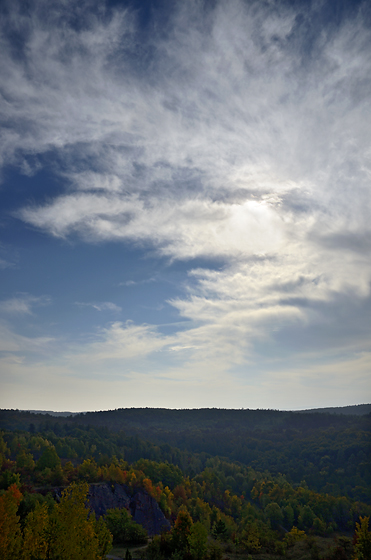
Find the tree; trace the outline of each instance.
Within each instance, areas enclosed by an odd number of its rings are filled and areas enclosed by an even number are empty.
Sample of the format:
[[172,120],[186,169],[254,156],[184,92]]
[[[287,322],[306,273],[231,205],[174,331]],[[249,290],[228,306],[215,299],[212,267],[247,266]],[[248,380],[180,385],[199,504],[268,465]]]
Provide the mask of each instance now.
[[258,553],[261,548],[261,544],[260,541],[258,528],[255,523],[254,523],[249,526],[248,531],[243,533],[241,541],[242,546],[245,548],[248,553]]
[[190,552],[196,560],[201,560],[205,557],[207,548],[207,530],[204,525],[200,522],[196,522],[191,526],[188,538],[188,541]]
[[227,532],[227,528],[225,523],[222,519],[218,519],[214,524],[212,532],[213,536],[217,539],[224,540]]
[[51,469],[55,469],[56,467],[61,465],[61,461],[56,452],[54,446],[49,446],[44,448],[44,450],[40,458],[37,463],[37,469],[41,471],[47,468]]
[[85,459],[83,463],[78,467],[78,475],[80,479],[84,479],[89,482],[95,482],[98,478],[98,467],[96,463],[93,459]]
[[124,508],[120,509],[118,508],[114,508],[106,511],[105,521],[109,530],[112,534],[114,543],[128,543],[143,544],[147,542],[147,531],[140,525],[132,520],[130,513]]
[[278,528],[283,522],[284,516],[278,504],[274,502],[271,502],[266,506],[264,511],[267,518],[270,522],[271,523],[271,527],[274,529]]
[[62,493],[62,497],[60,503],[56,505],[50,517],[50,533],[51,535],[49,560],[98,560],[103,558],[108,550],[102,550],[101,542],[104,542],[103,535],[98,533],[104,530],[101,525],[98,532],[94,516],[88,518],[88,511],[85,504],[87,498],[88,486],[87,482],[82,484],[73,484]]
[[12,560],[18,557],[22,546],[22,538],[17,511],[22,495],[17,486],[13,483],[9,488],[0,498],[0,558],[3,560]]
[[104,520],[101,516],[96,523],[95,527],[95,531],[98,541],[98,554],[97,559],[105,558],[107,553],[109,552],[112,547],[113,538]]
[[35,509],[27,514],[24,532],[24,540],[22,554],[22,560],[42,560],[47,559],[49,546],[48,545],[48,536],[49,519],[47,505],[46,503],[37,503]]
[[286,528],[291,529],[291,528],[293,525],[295,520],[295,516],[294,511],[291,505],[289,503],[288,505],[284,507],[284,519],[286,527]]
[[290,531],[290,532],[286,533],[284,539],[288,547],[290,547],[294,545],[297,541],[304,539],[306,535],[304,531],[298,529],[297,527],[293,526]]
[[371,560],[371,534],[368,528],[369,524],[369,517],[360,517],[360,523],[356,522],[356,527],[354,539],[354,550],[352,560]]
[[21,450],[17,456],[16,463],[18,468],[23,469],[30,470],[32,471],[35,467],[35,462],[34,462],[32,454],[28,453],[25,449],[21,449]]
[[178,514],[172,533],[172,545],[175,550],[184,551],[188,550],[189,546],[188,537],[189,537],[191,528],[193,524],[193,521],[189,513],[186,509],[181,509]]

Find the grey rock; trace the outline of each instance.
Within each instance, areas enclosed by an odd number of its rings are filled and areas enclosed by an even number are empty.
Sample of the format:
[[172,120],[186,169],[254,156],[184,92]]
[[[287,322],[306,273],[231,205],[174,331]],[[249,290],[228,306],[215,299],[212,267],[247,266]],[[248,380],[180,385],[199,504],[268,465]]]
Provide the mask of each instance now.
[[141,525],[146,529],[149,536],[160,534],[163,531],[167,531],[171,528],[170,523],[165,517],[158,505],[155,499],[143,490],[139,490],[133,497],[130,503],[130,508],[132,515],[134,521]]
[[125,508],[130,511],[130,497],[126,491],[124,485],[103,483],[105,484],[93,485],[89,485],[89,503],[90,507],[95,513],[97,518],[104,515],[108,509],[117,508]]
[[149,495],[144,489],[138,489],[132,496],[128,487],[122,484],[118,484],[103,483],[89,485],[89,506],[94,512],[97,518],[105,514],[108,509],[117,508],[125,508],[130,512],[134,521],[141,525],[146,529],[149,536],[153,536],[159,534],[163,531],[171,530],[170,522],[165,517],[154,498]]

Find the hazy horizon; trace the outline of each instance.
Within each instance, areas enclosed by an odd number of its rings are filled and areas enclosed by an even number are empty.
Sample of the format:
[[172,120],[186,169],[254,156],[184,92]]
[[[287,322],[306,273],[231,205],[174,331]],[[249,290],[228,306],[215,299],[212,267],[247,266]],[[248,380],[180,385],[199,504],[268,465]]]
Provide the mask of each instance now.
[[35,410],[29,409],[14,409],[20,412],[28,412],[36,414],[43,414],[58,415],[58,416],[83,414],[91,412],[109,412],[123,408],[129,409],[134,408],[139,410],[142,409],[159,410],[157,409],[166,410],[180,410],[178,411],[187,410],[250,410],[254,411],[259,410],[269,410],[283,412],[299,412],[325,411],[333,409],[345,409],[361,407],[371,407],[371,403],[361,403],[363,404],[351,405],[347,405],[340,407],[326,407],[302,409],[267,409],[261,408],[255,409],[243,408],[236,409],[232,408],[214,407],[181,408],[161,407],[119,407],[115,409],[106,409],[84,410],[66,411],[68,410],[55,410],[39,409]]

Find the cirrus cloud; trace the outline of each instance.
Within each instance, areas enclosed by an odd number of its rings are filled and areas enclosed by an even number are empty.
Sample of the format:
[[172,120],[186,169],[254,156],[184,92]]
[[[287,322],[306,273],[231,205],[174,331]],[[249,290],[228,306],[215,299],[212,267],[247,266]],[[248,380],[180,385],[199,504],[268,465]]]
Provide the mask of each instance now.
[[[370,146],[371,34],[362,1],[354,12],[344,10],[338,22],[326,20],[326,2],[294,5],[231,0],[210,6],[202,3],[175,3],[166,22],[146,34],[132,10],[118,8],[95,10],[93,1],[83,5],[89,16],[78,26],[71,25],[67,10],[77,10],[75,1],[55,2],[49,15],[44,15],[45,0],[38,0],[26,16],[15,2],[7,22],[22,31],[23,52],[15,53],[5,29],[1,40],[0,69],[4,77],[2,88],[2,122],[6,124],[0,146],[0,159],[16,164],[26,174],[36,173],[47,161],[64,185],[64,192],[20,207],[14,214],[26,224],[55,237],[89,243],[116,241],[141,247],[169,260],[189,263],[183,294],[168,303],[187,321],[187,327],[165,336],[155,325],[114,324],[101,329],[101,339],[90,344],[88,352],[77,352],[82,362],[89,353],[100,361],[133,359],[162,350],[174,375],[174,361],[183,360],[184,368],[213,369],[213,364],[238,373],[245,364],[257,366],[264,344],[268,355],[280,355],[279,345],[285,332],[286,359],[297,351],[289,343],[299,330],[306,342],[297,341],[298,353],[310,353],[321,348],[321,337],[339,357],[347,340],[352,351],[368,352],[370,327],[366,316],[370,295],[371,272],[370,249],[371,245]],[[120,311],[116,303],[86,303],[100,310]],[[339,327],[339,317],[349,317],[348,329]]]

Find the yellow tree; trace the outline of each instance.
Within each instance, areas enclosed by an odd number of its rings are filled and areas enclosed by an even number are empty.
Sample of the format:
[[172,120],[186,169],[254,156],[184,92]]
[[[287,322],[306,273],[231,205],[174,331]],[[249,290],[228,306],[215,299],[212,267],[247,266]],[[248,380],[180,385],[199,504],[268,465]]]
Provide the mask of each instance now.
[[22,560],[44,560],[48,558],[49,542],[49,535],[48,531],[49,527],[49,518],[47,505],[38,503],[33,511],[32,511],[27,515],[24,530],[24,537],[22,555]]
[[9,488],[0,498],[0,558],[3,560],[13,560],[18,557],[20,551],[22,546],[22,537],[19,522],[19,517],[17,514],[18,506],[22,497],[22,495],[17,486],[13,483]]
[[87,482],[82,484],[73,484],[64,491],[60,502],[54,509],[50,518],[50,541],[49,545],[50,549],[49,556],[50,560],[99,560],[103,558],[108,551],[111,541],[108,530],[105,531],[101,525],[97,531],[97,525],[94,516],[88,517],[88,512],[85,505],[87,498],[88,486]]
[[369,517],[360,517],[360,523],[356,523],[354,551],[352,558],[352,560],[371,560],[371,534],[368,528],[369,526]]

